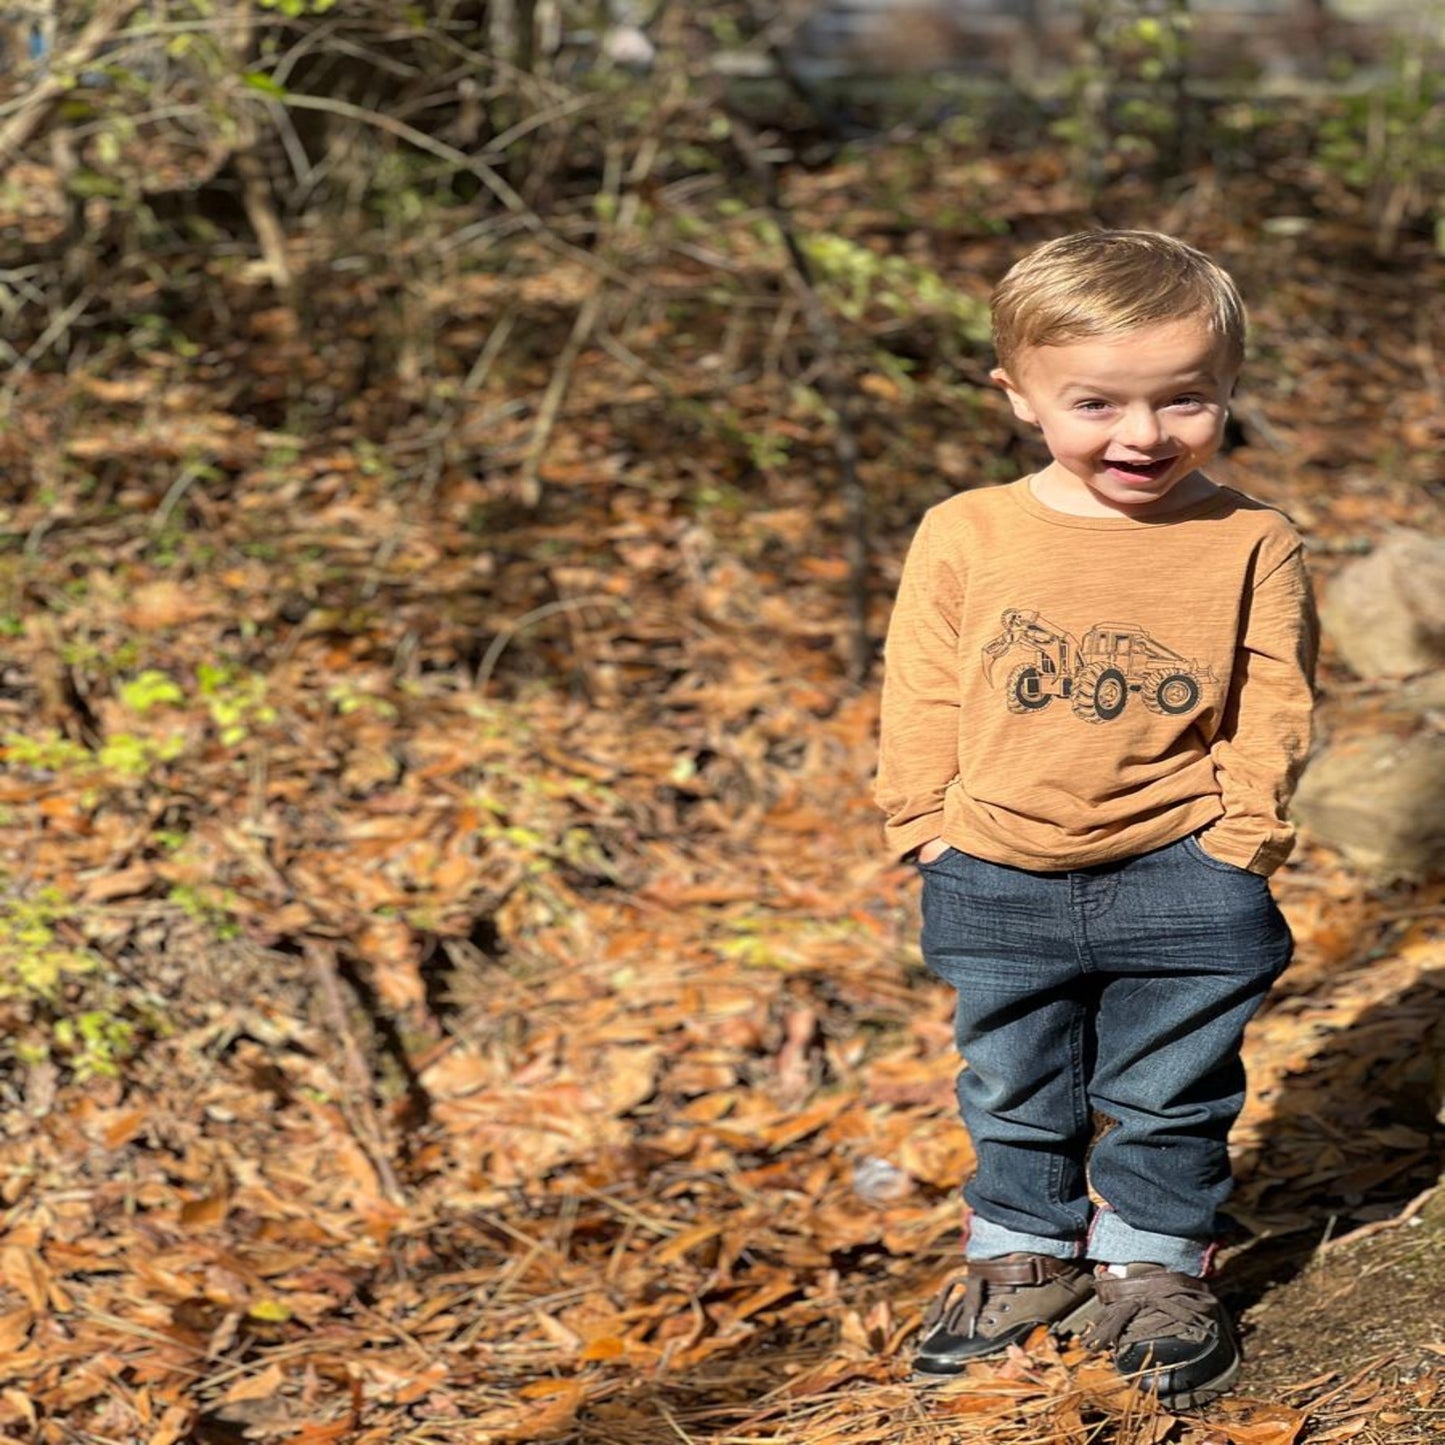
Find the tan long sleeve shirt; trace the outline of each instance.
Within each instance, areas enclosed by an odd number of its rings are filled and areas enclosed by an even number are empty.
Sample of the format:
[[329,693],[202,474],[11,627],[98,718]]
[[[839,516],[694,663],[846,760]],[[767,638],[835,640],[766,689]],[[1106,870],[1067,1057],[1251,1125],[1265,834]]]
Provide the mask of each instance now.
[[1076,868],[1147,852],[1195,832],[1211,856],[1266,876],[1285,860],[1294,839],[1284,813],[1309,745],[1316,629],[1300,539],[1284,515],[1227,487],[1189,508],[1153,520],[1065,515],[1037,502],[1025,480],[959,494],[927,512],[907,557],[887,641],[876,799],[886,815],[886,842],[900,857],[936,837],[974,856],[1035,871]]

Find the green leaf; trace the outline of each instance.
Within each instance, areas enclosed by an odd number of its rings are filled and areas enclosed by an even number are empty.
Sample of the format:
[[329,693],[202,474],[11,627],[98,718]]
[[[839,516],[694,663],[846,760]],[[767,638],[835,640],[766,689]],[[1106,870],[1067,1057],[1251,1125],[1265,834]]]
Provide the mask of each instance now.
[[275,99],[284,99],[287,94],[287,90],[266,73],[258,71],[246,71],[243,76],[244,83],[250,88]]
[[154,669],[148,669],[131,681],[122,685],[119,690],[120,701],[128,709],[142,715],[157,706],[183,703],[185,699],[181,688],[164,672]]

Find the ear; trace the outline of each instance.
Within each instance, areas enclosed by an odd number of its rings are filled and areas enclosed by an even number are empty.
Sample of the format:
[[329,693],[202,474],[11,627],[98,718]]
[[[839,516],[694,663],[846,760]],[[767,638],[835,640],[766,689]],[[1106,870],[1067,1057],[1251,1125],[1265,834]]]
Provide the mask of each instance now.
[[1037,414],[1015,381],[1004,368],[996,368],[990,372],[990,379],[1005,391],[1014,414],[1023,421],[1035,425],[1039,424]]

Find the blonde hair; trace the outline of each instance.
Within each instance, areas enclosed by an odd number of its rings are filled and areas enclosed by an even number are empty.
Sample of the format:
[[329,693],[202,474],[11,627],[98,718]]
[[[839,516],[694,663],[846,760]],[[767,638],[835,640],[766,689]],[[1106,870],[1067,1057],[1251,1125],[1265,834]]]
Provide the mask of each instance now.
[[1236,371],[1243,360],[1246,326],[1244,304],[1231,277],[1204,253],[1169,236],[1150,231],[1108,230],[1072,234],[1046,243],[1026,255],[1007,272],[993,292],[991,310],[995,346],[1000,366],[1007,368],[1027,348],[1068,343],[1197,316],[1226,343],[1228,365]]

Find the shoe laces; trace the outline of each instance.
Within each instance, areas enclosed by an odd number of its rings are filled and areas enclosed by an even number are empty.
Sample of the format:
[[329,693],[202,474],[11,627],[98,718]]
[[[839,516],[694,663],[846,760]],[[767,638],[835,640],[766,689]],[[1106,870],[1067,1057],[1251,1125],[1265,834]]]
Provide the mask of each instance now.
[[[936,1324],[941,1324],[949,1333],[971,1337],[975,1334],[983,1309],[985,1294],[984,1281],[975,1277],[968,1277],[963,1280],[950,1283],[942,1297],[935,1302],[924,1322],[925,1333]],[[996,1293],[998,1286],[993,1286],[988,1291],[990,1297]]]
[[1097,1294],[1099,1308],[1086,1331],[1086,1342],[1094,1348],[1128,1347],[1164,1339],[1199,1340],[1205,1338],[1214,1319],[1215,1299],[1207,1285],[1190,1277],[1170,1272],[1129,1280],[1130,1291],[1122,1297],[1110,1298],[1110,1285],[1118,1283],[1109,1276],[1100,1277]]
[[928,1311],[923,1326],[926,1333],[940,1323],[951,1333],[972,1338],[981,1322],[996,1326],[1009,1311],[1011,1299],[1026,1290],[1046,1285],[1065,1273],[1065,1267],[1056,1262],[1009,1256],[1003,1260],[974,1264],[963,1278],[952,1281]]

